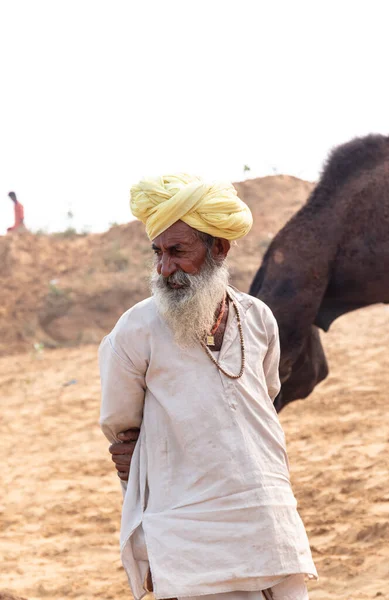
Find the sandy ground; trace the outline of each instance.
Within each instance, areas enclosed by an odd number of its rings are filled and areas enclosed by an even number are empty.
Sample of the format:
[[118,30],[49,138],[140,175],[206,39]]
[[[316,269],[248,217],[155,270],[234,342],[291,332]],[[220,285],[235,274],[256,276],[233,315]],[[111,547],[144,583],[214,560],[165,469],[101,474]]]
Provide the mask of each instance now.
[[[58,600],[64,598],[117,600],[131,597],[119,559],[118,542],[121,497],[118,481],[107,453],[107,443],[98,429],[99,387],[95,345],[76,349],[62,349],[0,358],[0,385],[1,407],[0,425],[2,480],[0,503],[0,590],[9,590],[30,600],[43,599]],[[389,484],[388,480],[389,438],[388,390],[389,378],[389,308],[378,306],[341,318],[324,338],[331,369],[330,377],[308,400],[288,406],[280,416],[286,432],[294,487],[320,575],[320,581],[309,585],[312,600],[389,598]]]

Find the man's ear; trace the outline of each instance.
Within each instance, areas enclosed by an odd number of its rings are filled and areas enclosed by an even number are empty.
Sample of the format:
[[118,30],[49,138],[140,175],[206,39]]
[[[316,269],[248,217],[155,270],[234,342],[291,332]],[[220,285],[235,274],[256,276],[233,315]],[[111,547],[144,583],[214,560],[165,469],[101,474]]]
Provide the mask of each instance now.
[[212,255],[214,259],[218,262],[223,262],[227,256],[231,246],[230,241],[222,238],[215,238],[214,243],[212,249]]

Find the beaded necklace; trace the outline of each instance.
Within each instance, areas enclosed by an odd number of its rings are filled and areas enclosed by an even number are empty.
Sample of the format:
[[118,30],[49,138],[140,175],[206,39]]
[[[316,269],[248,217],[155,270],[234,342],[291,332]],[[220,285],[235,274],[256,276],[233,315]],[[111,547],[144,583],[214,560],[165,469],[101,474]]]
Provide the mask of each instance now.
[[239,311],[237,306],[234,300],[231,296],[227,290],[227,295],[232,304],[234,308],[237,319],[238,326],[240,338],[241,350],[241,367],[240,371],[237,375],[230,373],[222,367],[218,361],[212,354],[212,353],[204,342],[200,342],[202,346],[212,361],[223,374],[232,379],[239,379],[243,375],[245,366],[245,349],[243,333]]

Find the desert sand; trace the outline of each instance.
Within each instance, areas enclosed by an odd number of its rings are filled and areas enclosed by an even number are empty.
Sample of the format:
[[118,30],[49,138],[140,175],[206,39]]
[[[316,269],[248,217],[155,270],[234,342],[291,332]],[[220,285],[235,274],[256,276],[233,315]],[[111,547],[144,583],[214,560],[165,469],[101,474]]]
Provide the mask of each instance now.
[[[115,310],[93,311],[93,329],[81,340],[82,346],[61,347],[61,338],[87,320],[93,295],[101,301],[105,277],[120,290],[118,277],[128,278],[128,270],[110,267],[87,279],[86,259],[95,261],[99,245],[110,242],[119,232],[110,232],[99,238],[56,241],[55,262],[29,261],[26,241],[6,242],[2,286],[9,301],[2,304],[0,375],[0,448],[2,469],[0,503],[0,599],[5,591],[30,600],[75,598],[79,600],[132,598],[120,563],[118,543],[121,497],[119,482],[107,450],[108,444],[98,428],[99,390],[96,338],[113,323],[129,298],[121,295]],[[293,486],[308,533],[321,580],[309,584],[311,600],[359,600],[389,597],[389,483],[388,479],[389,443],[388,393],[389,383],[389,306],[378,305],[341,317],[322,338],[329,362],[330,375],[307,400],[291,404],[279,415],[286,433]],[[245,291],[259,261],[254,238],[243,249],[250,254],[250,261],[232,263],[234,281]],[[51,321],[47,319],[47,296],[62,301],[62,309]],[[260,224],[271,236],[279,225],[265,219],[274,205],[270,201]],[[128,255],[142,274],[146,255],[137,250]],[[282,221],[296,209],[281,193]],[[35,289],[36,303],[24,293],[21,287]],[[118,261],[124,250],[116,248],[110,259]],[[47,284],[60,271],[60,283]],[[38,240],[43,252],[51,241]],[[58,348],[50,348],[49,340],[57,342]],[[144,292],[138,285],[135,292],[141,296]],[[309,183],[300,188],[308,194]],[[64,294],[69,311],[63,309]],[[60,287],[65,280],[69,288]],[[84,289],[79,282],[84,277]],[[12,267],[13,275],[5,270]]]
[[[30,600],[74,598],[81,600],[130,598],[125,575],[120,564],[118,545],[121,496],[119,484],[107,451],[107,444],[98,427],[99,385],[95,345],[77,349],[63,349],[0,358],[0,379],[2,406],[0,426],[2,477],[2,488],[0,512],[1,546],[0,589],[7,589]],[[388,409],[389,363],[387,348],[389,344],[388,307],[376,306],[342,318],[323,336],[331,370],[330,376],[307,400],[292,403],[280,415],[286,433],[294,488],[321,579],[309,585],[312,600],[389,598],[389,499],[388,460],[389,432]]]

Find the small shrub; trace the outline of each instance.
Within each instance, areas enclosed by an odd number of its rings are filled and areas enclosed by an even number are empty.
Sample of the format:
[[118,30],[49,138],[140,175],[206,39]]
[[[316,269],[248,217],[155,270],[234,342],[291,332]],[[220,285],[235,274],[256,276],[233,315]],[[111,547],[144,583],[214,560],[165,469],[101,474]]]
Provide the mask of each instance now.
[[62,296],[66,294],[66,291],[57,286],[55,281],[50,281],[49,284],[49,292],[51,295],[58,296]]
[[83,237],[84,237],[90,234],[91,233],[91,229],[90,226],[86,225],[85,224],[79,235]]
[[69,238],[77,236],[77,232],[75,228],[73,227],[68,227],[62,234],[64,238]]
[[65,238],[70,239],[79,236],[75,228],[69,226],[66,230],[62,231],[55,232],[52,234],[50,234],[54,237],[59,238]]

